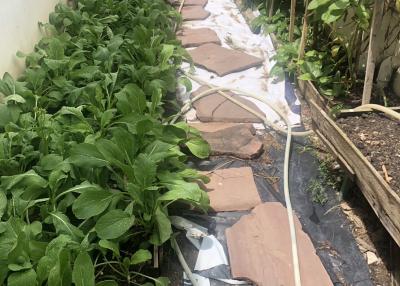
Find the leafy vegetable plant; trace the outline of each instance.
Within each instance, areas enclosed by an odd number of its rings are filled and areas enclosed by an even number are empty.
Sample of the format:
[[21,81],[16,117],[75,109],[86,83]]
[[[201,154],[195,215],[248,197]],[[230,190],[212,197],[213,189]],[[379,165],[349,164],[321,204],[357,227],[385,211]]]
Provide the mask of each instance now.
[[166,94],[175,91],[177,70],[186,54],[175,39],[174,26],[180,16],[162,0],[78,0],[75,9],[60,3],[50,17],[50,24],[41,25],[45,36],[37,45],[34,52],[27,55],[17,54],[26,58],[27,69],[17,81],[6,73],[0,83],[0,92],[3,98],[0,108],[0,219],[0,283],[12,286],[27,285],[161,285],[168,285],[168,279],[150,277],[147,272],[152,256],[152,248],[168,241],[172,233],[168,210],[169,206],[177,201],[205,211],[208,206],[208,198],[195,181],[207,179],[185,165],[188,152],[200,158],[208,157],[208,146],[201,138],[198,132],[184,123],[168,124],[163,109]]

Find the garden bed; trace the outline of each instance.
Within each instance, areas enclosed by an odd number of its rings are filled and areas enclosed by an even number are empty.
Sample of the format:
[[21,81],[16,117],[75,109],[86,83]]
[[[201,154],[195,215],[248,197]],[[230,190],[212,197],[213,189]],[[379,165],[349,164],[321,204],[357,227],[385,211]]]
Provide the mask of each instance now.
[[400,192],[400,126],[399,122],[391,119],[383,115],[375,113],[364,113],[359,116],[340,118],[336,121],[356,146],[389,184],[398,195]]
[[316,101],[321,99],[313,85],[310,81],[299,81],[299,89],[302,94],[309,103],[315,131],[332,153],[336,157],[348,174],[352,176],[367,200],[382,223],[391,235],[398,245],[400,245],[400,198],[397,193],[393,190],[371,163],[346,134],[326,112],[326,108],[322,101]]

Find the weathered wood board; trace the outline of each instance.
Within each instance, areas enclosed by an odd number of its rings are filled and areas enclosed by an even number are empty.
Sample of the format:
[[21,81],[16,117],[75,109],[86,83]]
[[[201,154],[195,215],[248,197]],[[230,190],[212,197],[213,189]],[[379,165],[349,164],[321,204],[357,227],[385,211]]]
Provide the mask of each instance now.
[[[393,239],[391,247],[392,259],[391,263],[392,286],[400,286],[400,197],[391,188],[372,165],[339,127],[329,115],[328,101],[321,96],[311,81],[304,81],[298,80],[298,87],[303,97],[309,104],[315,132],[321,139],[330,151],[338,160],[340,164],[351,178],[353,177],[359,188],[367,200],[381,222]],[[350,116],[353,110],[348,110],[339,116]],[[361,115],[357,112],[353,116]],[[399,107],[392,108],[397,111]],[[367,110],[363,112],[371,112]]]
[[400,247],[400,198],[384,180],[377,171],[346,135],[336,124],[313,98],[306,93],[304,95],[309,103],[314,125],[317,131],[330,143],[328,147],[334,146],[335,152],[334,156],[344,159],[349,167],[355,174],[357,184],[378,217],[384,226]]

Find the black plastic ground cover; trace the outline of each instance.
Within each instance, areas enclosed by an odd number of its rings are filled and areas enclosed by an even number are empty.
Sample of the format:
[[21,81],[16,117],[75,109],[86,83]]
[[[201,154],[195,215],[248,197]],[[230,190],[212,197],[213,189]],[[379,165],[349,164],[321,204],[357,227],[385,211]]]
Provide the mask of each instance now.
[[[326,192],[329,198],[325,205],[314,203],[307,189],[310,183],[319,179],[319,162],[309,151],[304,152],[306,143],[296,141],[292,147],[290,163],[290,186],[292,205],[301,222],[304,231],[309,235],[322,262],[335,285],[372,286],[368,266],[357,245],[350,228],[350,223],[340,209],[339,193],[327,187]],[[267,151],[271,162],[267,163],[262,160],[245,161],[228,158],[217,158],[192,164],[198,169],[204,171],[210,171],[225,163],[224,168],[250,166],[255,174],[256,185],[263,202],[280,202],[285,206],[283,188],[283,163],[285,138],[275,134],[276,141],[281,145],[277,148],[266,146]],[[225,229],[236,223],[245,212],[223,212],[206,216],[188,212],[179,214],[208,228],[211,234],[214,234],[224,247],[228,256],[226,244]],[[182,271],[173,253],[167,251],[166,258],[164,262],[164,274],[170,277],[175,277],[172,285],[183,285],[182,278]],[[192,268],[194,267],[198,252],[183,235],[178,240],[183,249],[184,254]],[[268,176],[281,178],[275,185],[264,177]],[[221,275],[221,273],[203,272],[203,276]],[[211,280],[211,286],[227,285]],[[229,267],[223,270],[229,272]]]

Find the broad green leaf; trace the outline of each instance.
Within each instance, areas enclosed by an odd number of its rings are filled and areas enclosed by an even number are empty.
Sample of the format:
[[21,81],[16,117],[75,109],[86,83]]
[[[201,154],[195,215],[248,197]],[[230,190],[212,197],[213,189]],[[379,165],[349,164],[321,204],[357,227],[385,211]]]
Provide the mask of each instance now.
[[153,244],[156,245],[160,245],[167,241],[171,236],[172,232],[172,230],[171,223],[169,219],[162,209],[158,207],[155,213],[154,218],[155,222],[154,223],[154,229],[149,241]]
[[105,249],[111,250],[117,258],[118,257],[120,256],[119,250],[119,246],[118,243],[108,240],[102,239],[99,242],[99,246]]
[[155,178],[157,167],[155,163],[144,154],[140,154],[135,161],[134,166],[134,174],[137,184],[143,188],[145,188],[151,185]]
[[7,202],[8,204],[7,198],[3,190],[0,190],[0,221],[1,219],[2,218],[7,207]]
[[131,258],[131,264],[134,265],[143,263],[151,259],[152,259],[152,255],[150,251],[144,249],[140,249],[134,253]]
[[71,79],[76,80],[82,79],[91,80],[100,72],[99,69],[99,67],[95,66],[87,66],[70,72],[70,75]]
[[187,144],[186,145],[192,153],[194,155],[199,158],[204,159],[208,157],[210,152],[210,148],[207,142],[204,140],[200,138],[194,138],[185,143]]
[[134,217],[126,213],[121,210],[115,209],[117,210],[112,210],[108,212],[99,218],[95,226],[95,229],[98,235],[102,239],[114,239],[119,237],[125,233],[133,226],[134,222]]
[[170,182],[161,182],[161,184],[165,185],[170,191],[167,192],[160,197],[159,200],[164,201],[189,200],[187,201],[199,202],[204,191],[201,190],[197,183],[190,183],[183,180],[175,180]]
[[95,145],[87,143],[81,143],[81,144],[74,146],[71,151],[71,156],[67,159],[70,163],[79,167],[88,168],[95,168],[107,166],[109,163],[99,151]]
[[74,263],[72,275],[72,280],[75,284],[77,286],[94,286],[95,284],[95,276],[93,263],[91,258],[87,252],[82,252],[80,253],[79,253]]
[[139,114],[143,114],[147,107],[146,104],[146,98],[144,92],[137,85],[129,83],[122,90],[115,95],[118,101],[117,104],[117,109],[124,114],[128,114],[134,112]]
[[42,170],[49,171],[54,170],[57,166],[57,165],[63,161],[63,160],[62,156],[55,154],[48,154],[50,155],[46,155],[41,158],[39,164],[42,169]]
[[13,249],[16,245],[16,243],[18,239],[18,228],[15,226],[19,224],[17,219],[12,217],[6,222],[0,222],[0,227],[1,231],[0,238],[0,259],[3,260],[8,260],[8,255]]
[[164,44],[161,51],[160,56],[160,60],[162,65],[166,65],[167,64],[169,60],[172,56],[174,52],[175,46],[167,44]]
[[113,141],[105,139],[99,139],[95,144],[97,148],[99,151],[107,161],[116,163],[119,165],[125,162],[125,154],[123,149],[116,145]]
[[64,234],[69,235],[74,238],[83,238],[84,236],[82,231],[78,228],[71,224],[68,217],[66,215],[59,212],[54,212],[49,214],[52,216],[52,221],[57,233],[60,234]]
[[81,194],[75,201],[72,206],[72,210],[75,216],[80,219],[86,219],[100,214],[107,208],[111,201],[113,197],[112,193],[103,189],[99,186],[94,185],[92,190],[86,191]]
[[113,118],[116,111],[116,109],[108,109],[102,114],[101,119],[101,127],[104,128],[111,122]]
[[298,78],[300,80],[305,80],[305,81],[309,80],[313,80],[313,78],[311,74],[309,73],[303,73],[305,74],[301,74]]
[[48,184],[46,180],[37,174],[34,170],[31,170],[22,174],[11,176],[3,176],[1,179],[1,185],[4,190],[8,190],[23,189],[24,191],[23,195],[24,199],[28,200],[32,200],[37,198],[41,194]]
[[25,103],[26,101],[23,97],[17,94],[14,94],[10,95],[4,98],[4,102],[7,103],[10,101],[12,101],[18,103]]
[[48,277],[48,286],[64,286],[68,285],[68,286],[72,284],[72,278],[71,259],[70,250],[65,248],[60,250],[57,257],[56,258],[56,264],[53,266],[49,272]]
[[125,129],[120,127],[112,130],[113,138],[112,140],[115,142],[118,147],[122,149],[126,156],[128,161],[133,161],[139,148],[139,143],[135,135],[134,135]]
[[29,270],[12,273],[8,278],[7,285],[10,286],[25,286],[30,285],[34,286],[37,285],[37,279],[36,281],[37,276],[35,271],[32,269]]
[[331,2],[331,0],[313,0],[309,3],[308,8],[309,10],[313,10],[318,8],[322,6]]

